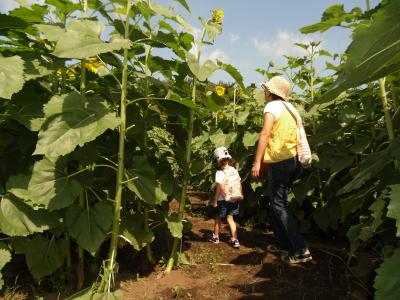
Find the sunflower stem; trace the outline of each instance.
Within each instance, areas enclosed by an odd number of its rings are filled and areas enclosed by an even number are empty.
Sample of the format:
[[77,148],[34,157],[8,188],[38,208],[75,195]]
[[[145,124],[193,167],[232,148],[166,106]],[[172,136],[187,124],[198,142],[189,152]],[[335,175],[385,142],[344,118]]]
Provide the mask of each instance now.
[[[121,89],[120,108],[119,146],[118,153],[118,163],[116,183],[116,189],[114,207],[113,226],[112,224],[111,238],[108,259],[104,268],[102,279],[98,288],[98,292],[109,292],[115,288],[115,274],[117,270],[116,258],[117,252],[117,245],[120,227],[120,216],[123,185],[124,173],[124,161],[125,143],[126,121],[126,104],[127,100],[128,70],[128,49],[124,47],[123,54],[122,83]],[[130,13],[132,5],[132,0],[128,0],[126,8],[126,18],[124,26],[124,38],[129,39]]]

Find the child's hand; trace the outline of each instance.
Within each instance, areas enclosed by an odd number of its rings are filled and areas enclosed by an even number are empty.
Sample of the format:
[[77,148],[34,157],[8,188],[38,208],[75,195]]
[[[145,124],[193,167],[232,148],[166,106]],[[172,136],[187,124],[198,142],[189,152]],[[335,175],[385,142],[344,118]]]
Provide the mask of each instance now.
[[214,208],[218,207],[217,202],[214,202],[213,205]]

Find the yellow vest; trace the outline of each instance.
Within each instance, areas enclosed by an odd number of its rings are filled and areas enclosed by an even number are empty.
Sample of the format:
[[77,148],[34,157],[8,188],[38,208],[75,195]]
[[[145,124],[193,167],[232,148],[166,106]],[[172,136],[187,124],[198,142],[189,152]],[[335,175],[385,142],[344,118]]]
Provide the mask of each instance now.
[[297,140],[297,126],[296,122],[286,108],[284,108],[280,117],[274,122],[269,139],[269,141],[265,151],[264,158],[264,163],[274,163],[282,161],[296,156],[297,154],[296,146]]

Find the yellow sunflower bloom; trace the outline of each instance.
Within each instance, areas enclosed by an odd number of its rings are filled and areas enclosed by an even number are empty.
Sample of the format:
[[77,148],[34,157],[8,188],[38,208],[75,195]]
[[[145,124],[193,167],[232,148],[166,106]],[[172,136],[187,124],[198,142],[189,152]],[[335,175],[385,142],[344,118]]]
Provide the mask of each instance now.
[[212,10],[212,22],[220,24],[222,23],[224,17],[224,13],[222,9],[217,9],[219,10]]
[[76,75],[76,70],[72,68],[68,68],[66,72],[66,73],[69,77],[71,79],[75,79]]
[[85,63],[85,68],[94,73],[97,73],[98,69],[99,69],[105,66],[104,63],[97,58],[96,57],[92,57],[91,59],[90,57],[87,63]]
[[42,38],[38,37],[37,36],[36,41],[37,43],[44,44],[44,40]]
[[225,91],[225,88],[222,86],[216,86],[215,89],[216,94],[219,96],[220,96],[224,95]]
[[93,65],[95,64],[89,63],[85,63],[85,68],[90,71],[94,73],[97,73],[97,68]]

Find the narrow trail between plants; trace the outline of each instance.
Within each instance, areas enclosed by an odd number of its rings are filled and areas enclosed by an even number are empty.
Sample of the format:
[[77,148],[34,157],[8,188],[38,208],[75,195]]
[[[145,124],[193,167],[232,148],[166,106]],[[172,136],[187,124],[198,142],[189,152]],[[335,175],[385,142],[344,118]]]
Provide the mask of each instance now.
[[[273,232],[252,230],[241,227],[238,232],[241,245],[240,249],[233,249],[226,241],[230,238],[227,224],[222,228],[220,244],[213,244],[205,240],[204,236],[209,233],[213,225],[213,219],[206,219],[201,213],[188,217],[192,225],[192,231],[184,236],[183,250],[190,258],[192,264],[184,265],[172,271],[169,275],[164,275],[162,268],[154,270],[147,276],[121,276],[120,287],[124,293],[124,299],[155,299],[159,300],[176,299],[295,299],[368,299],[368,294],[360,286],[360,279],[353,278],[346,272],[347,268],[341,260],[342,246],[334,243],[315,241],[308,239],[314,260],[305,264],[289,266],[280,256],[266,251],[267,246],[273,242]],[[204,202],[192,196],[191,201],[194,211],[202,212],[205,206]]]

